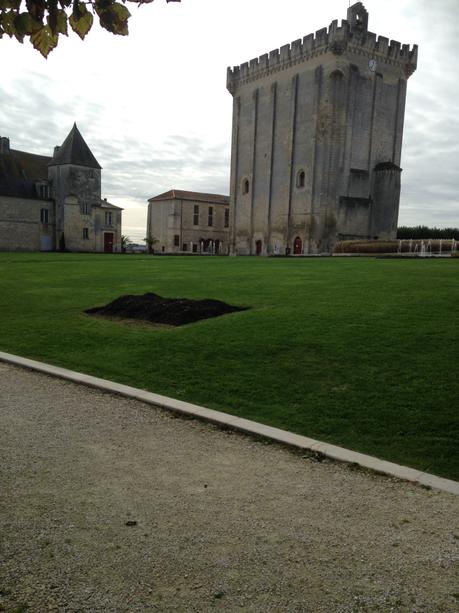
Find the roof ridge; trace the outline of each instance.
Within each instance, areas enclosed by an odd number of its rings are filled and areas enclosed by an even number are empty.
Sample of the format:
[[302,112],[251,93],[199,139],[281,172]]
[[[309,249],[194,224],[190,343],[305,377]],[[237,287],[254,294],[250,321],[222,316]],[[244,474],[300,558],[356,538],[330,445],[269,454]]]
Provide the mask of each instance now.
[[207,192],[198,192],[187,190],[182,190],[172,189],[150,198],[147,201],[154,201],[174,199],[193,200],[205,202],[213,202],[221,204],[225,204],[229,203],[229,195],[218,194]]

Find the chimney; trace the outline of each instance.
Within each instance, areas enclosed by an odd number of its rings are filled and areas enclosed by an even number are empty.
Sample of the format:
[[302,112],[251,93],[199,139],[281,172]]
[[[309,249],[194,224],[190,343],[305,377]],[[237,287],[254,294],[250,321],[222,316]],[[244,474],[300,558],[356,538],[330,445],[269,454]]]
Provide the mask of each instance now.
[[10,153],[10,143],[9,138],[5,137],[0,137],[0,154],[6,154]]
[[56,155],[58,152],[60,148],[60,146],[55,146],[54,149],[53,157],[56,156]]

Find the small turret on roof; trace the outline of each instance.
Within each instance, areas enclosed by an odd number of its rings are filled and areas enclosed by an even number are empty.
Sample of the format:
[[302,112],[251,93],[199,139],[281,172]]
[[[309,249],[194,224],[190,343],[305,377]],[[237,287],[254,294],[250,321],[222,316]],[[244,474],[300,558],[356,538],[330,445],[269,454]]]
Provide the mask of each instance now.
[[49,163],[50,166],[69,164],[73,164],[92,168],[101,169],[101,167],[92,153],[78,129],[76,123],[74,123],[73,127],[61,146],[55,149],[54,155],[52,159]]

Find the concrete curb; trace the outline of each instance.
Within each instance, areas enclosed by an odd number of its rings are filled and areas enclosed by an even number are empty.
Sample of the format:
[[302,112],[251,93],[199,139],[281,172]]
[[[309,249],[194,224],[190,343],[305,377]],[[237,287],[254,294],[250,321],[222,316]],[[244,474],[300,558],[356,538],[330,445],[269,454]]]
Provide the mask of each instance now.
[[6,353],[0,351],[0,360],[21,367],[30,369],[109,392],[135,399],[155,406],[243,432],[272,440],[290,446],[326,456],[335,460],[355,464],[364,468],[446,492],[459,495],[459,482],[443,478],[417,470],[316,440],[310,438],[210,409],[121,384]]

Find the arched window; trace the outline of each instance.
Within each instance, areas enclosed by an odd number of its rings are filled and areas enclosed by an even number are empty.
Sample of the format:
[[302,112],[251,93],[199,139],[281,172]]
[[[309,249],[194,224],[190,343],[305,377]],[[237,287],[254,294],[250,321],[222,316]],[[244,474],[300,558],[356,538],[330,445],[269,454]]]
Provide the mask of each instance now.
[[330,79],[338,80],[342,80],[344,78],[344,74],[341,70],[337,69],[330,74]]
[[301,188],[305,187],[306,175],[304,170],[302,169],[298,171],[297,176],[296,184],[297,188]]
[[248,179],[247,178],[243,180],[242,187],[242,193],[244,194],[248,194],[250,189],[250,183]]

